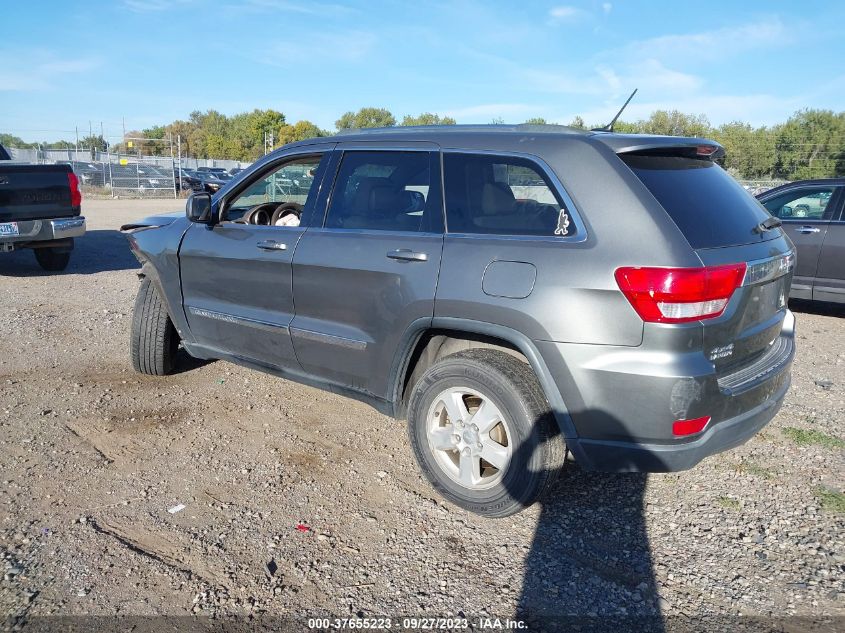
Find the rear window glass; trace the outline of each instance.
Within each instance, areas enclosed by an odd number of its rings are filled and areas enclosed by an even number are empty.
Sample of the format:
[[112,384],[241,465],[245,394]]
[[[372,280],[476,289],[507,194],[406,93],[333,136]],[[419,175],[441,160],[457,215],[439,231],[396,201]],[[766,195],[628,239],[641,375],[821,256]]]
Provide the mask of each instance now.
[[[693,248],[709,248],[744,244],[761,240],[753,228],[770,216],[758,202],[718,165],[710,161],[681,157],[653,156],[626,154],[619,156],[643,183],[667,212]],[[779,235],[779,230],[767,232],[773,238]]]

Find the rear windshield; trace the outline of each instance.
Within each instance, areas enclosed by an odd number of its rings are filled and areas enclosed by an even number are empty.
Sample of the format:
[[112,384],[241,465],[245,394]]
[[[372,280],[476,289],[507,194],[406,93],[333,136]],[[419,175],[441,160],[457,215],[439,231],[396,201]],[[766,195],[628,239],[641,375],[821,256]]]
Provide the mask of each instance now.
[[[770,216],[756,200],[719,166],[711,161],[675,156],[664,156],[623,154],[619,156],[643,183],[666,211],[694,249],[737,245],[758,241],[760,237],[754,230],[757,225]],[[780,234],[778,229],[766,233],[765,238],[775,237]]]

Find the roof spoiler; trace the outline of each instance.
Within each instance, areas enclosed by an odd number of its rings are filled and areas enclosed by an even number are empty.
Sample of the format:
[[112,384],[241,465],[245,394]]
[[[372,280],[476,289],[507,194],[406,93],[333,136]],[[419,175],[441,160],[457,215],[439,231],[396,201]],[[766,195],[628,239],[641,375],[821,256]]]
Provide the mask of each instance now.
[[638,135],[633,134],[627,135],[603,134],[599,133],[592,137],[608,146],[617,154],[631,154],[665,156],[682,156],[692,158],[715,160],[725,156],[725,151],[722,145],[712,140],[701,138],[664,136]]

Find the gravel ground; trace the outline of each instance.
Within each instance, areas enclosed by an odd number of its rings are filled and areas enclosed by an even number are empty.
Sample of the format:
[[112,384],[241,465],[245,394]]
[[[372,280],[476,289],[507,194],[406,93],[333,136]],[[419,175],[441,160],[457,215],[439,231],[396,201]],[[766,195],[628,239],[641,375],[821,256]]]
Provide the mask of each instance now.
[[551,500],[514,517],[492,522],[442,503],[418,473],[402,425],[356,402],[222,362],[200,363],[183,358],[182,373],[162,379],[136,375],[128,364],[128,333],[137,281],[135,263],[117,226],[155,211],[180,209],[181,201],[88,201],[84,204],[89,227],[64,274],[44,275],[26,251],[0,257],[0,552],[0,609],[13,624],[40,615],[207,615],[280,614],[345,616],[387,614],[498,616],[528,615],[649,616],[845,616],[845,518],[843,457],[845,410],[845,310],[796,305],[800,347],[786,404],[773,422],[747,445],[708,459],[690,472],[646,476],[590,474],[568,467]]

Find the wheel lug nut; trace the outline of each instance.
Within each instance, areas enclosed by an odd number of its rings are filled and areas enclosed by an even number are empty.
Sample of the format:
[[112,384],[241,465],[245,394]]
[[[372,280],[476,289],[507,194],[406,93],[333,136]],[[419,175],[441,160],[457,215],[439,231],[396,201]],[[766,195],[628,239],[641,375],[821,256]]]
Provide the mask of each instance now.
[[452,441],[456,444],[460,442],[461,438],[462,437],[458,434],[454,434],[452,437]]
[[479,450],[479,451],[483,449],[483,444],[480,442],[479,441],[476,445],[477,450]]
[[476,424],[472,424],[471,429],[472,427],[472,430],[477,432],[479,429],[477,425]]
[[464,423],[462,420],[458,420],[457,423],[458,428],[462,428],[464,427]]

